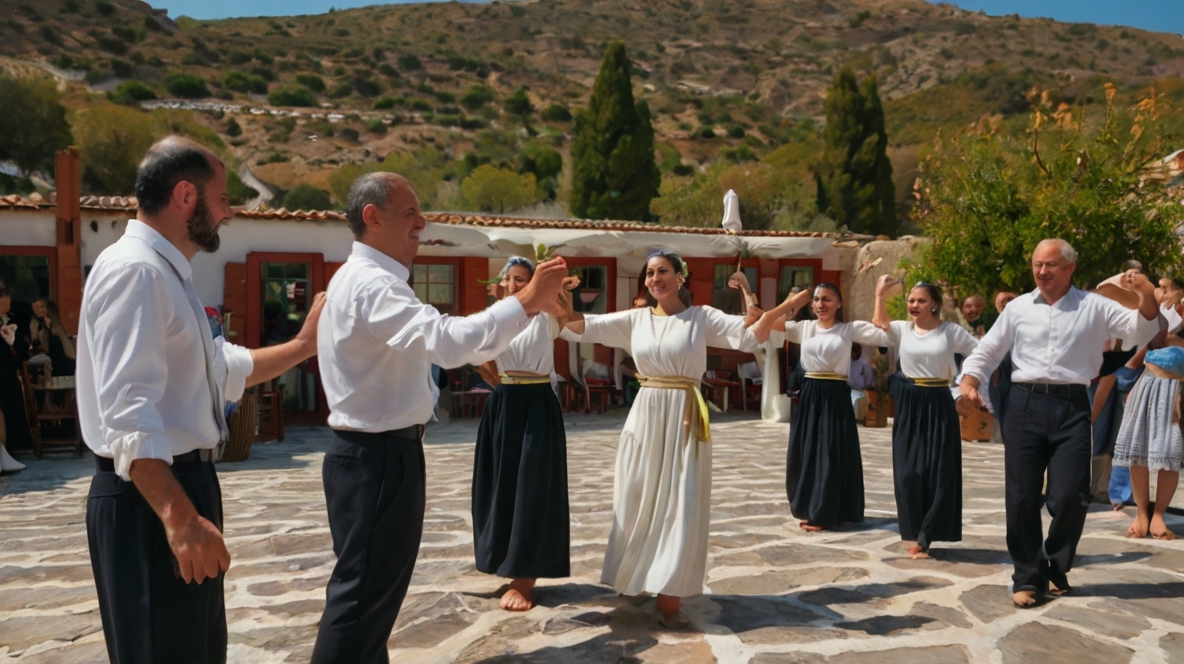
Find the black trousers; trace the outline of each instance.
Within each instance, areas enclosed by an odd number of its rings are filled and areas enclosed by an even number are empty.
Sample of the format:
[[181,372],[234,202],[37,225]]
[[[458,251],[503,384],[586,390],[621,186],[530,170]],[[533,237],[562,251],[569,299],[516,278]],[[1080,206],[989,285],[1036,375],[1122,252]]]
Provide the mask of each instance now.
[[[1023,386],[1012,384],[1008,399],[1007,416],[1004,425],[1007,544],[1014,566],[1014,590],[1046,591],[1050,581],[1060,588],[1068,588],[1066,575],[1071,569],[1090,503],[1091,449],[1091,408],[1084,386],[1074,386],[1067,396],[1030,391]],[[1043,501],[1052,518],[1047,539],[1043,535],[1041,501],[1046,471],[1048,492]]]
[[[227,656],[227,630],[223,591],[223,576],[188,585],[177,574],[175,559],[169,547],[162,523],[131,481],[127,483],[111,470],[99,470],[94,476],[87,500],[87,529],[89,548],[108,653],[111,663],[225,663]],[[199,513],[222,530],[222,503],[219,483],[212,462],[174,463],[172,471]]]
[[334,552],[338,558],[327,587],[327,598],[312,658],[314,664],[388,663],[387,643],[408,588],[421,542],[426,499],[422,441],[381,434],[338,431],[326,454],[323,467],[323,479]]

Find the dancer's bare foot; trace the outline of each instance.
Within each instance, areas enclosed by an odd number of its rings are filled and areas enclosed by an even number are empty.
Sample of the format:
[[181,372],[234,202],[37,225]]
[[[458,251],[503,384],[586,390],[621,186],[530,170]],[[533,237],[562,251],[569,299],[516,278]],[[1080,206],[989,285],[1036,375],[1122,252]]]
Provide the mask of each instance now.
[[931,557],[919,543],[913,543],[907,550],[912,559],[930,559]]
[[810,522],[807,520],[801,520],[799,523],[799,527],[805,527]]
[[1140,509],[1125,536],[1132,538],[1145,538],[1149,530],[1149,521],[1145,513]]
[[801,525],[801,527],[804,530],[808,532],[820,532],[825,530],[826,528],[822,526],[813,524],[807,522]]
[[535,583],[535,579],[515,579],[511,582],[510,587],[502,597],[500,603],[501,610],[521,612],[530,610],[533,606],[534,602],[532,591]]
[[1168,541],[1175,540],[1176,536],[1168,527],[1161,514],[1154,514],[1150,522],[1149,533],[1154,539]]
[[1017,607],[1026,608],[1035,605],[1037,601],[1035,591],[1027,590],[1014,593],[1013,598],[1013,602]]
[[1111,503],[1113,512],[1114,511],[1122,511],[1125,505],[1122,503]]

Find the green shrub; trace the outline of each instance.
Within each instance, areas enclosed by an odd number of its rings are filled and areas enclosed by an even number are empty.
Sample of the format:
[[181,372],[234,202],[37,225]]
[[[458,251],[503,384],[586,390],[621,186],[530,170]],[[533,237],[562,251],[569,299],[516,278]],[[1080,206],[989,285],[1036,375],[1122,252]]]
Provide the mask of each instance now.
[[301,73],[296,76],[296,81],[301,85],[316,93],[321,93],[325,91],[326,87],[323,79],[318,75],[310,73]]
[[111,99],[116,103],[129,105],[138,101],[156,99],[156,95],[152,88],[140,81],[136,80],[131,80],[121,83],[119,86],[111,95]]
[[397,60],[399,69],[406,71],[410,71],[422,69],[422,63],[418,57],[409,54],[399,56]]
[[486,104],[491,103],[494,99],[493,89],[485,85],[473,85],[460,97],[459,101],[462,106],[471,111],[477,110]]
[[393,96],[388,95],[382,97],[375,102],[373,108],[377,110],[384,110],[393,108],[396,102]]
[[557,103],[551,103],[545,107],[541,114],[541,118],[545,121],[552,122],[569,122],[573,119],[570,109],[565,105]]
[[232,70],[224,73],[221,78],[221,82],[224,87],[235,92],[246,93],[266,94],[268,90],[268,84],[265,79],[257,75]]
[[300,183],[285,195],[283,202],[283,207],[289,210],[326,210],[331,209],[332,205],[329,192],[305,183]]
[[373,118],[367,122],[366,128],[368,132],[376,134],[383,134],[387,133],[387,125],[379,118]]
[[196,76],[178,73],[168,76],[165,81],[166,86],[170,93],[178,97],[187,98],[200,98],[210,96],[210,92],[204,80]]
[[279,87],[268,94],[268,102],[273,105],[278,106],[307,107],[313,107],[318,105],[316,97],[311,91],[303,87]]

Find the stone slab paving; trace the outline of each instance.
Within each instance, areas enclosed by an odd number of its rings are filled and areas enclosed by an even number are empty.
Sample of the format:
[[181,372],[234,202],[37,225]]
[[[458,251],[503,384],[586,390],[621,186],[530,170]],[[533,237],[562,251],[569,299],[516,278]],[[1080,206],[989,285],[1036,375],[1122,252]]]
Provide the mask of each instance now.
[[[537,608],[522,615],[497,610],[501,582],[474,570],[469,497],[475,421],[433,426],[427,448],[429,498],[423,547],[407,602],[389,644],[393,662],[607,662],[866,663],[1184,662],[1184,548],[1179,542],[1132,541],[1122,536],[1132,516],[1100,506],[1089,515],[1071,595],[1022,612],[1009,602],[1009,565],[1004,540],[1001,448],[987,444],[965,444],[965,541],[935,550],[935,560],[913,561],[905,554],[895,525],[888,429],[862,429],[868,522],[836,532],[804,534],[790,515],[783,488],[787,426],[734,416],[717,417],[714,428],[714,483],[708,590],[683,604],[692,625],[673,632],[658,625],[653,599],[621,597],[597,582],[610,520],[615,450],[623,413],[568,418],[573,578],[541,582]],[[229,547],[234,562],[226,583],[231,663],[308,662],[332,561],[319,469],[330,435],[326,429],[293,429],[286,442],[257,445],[246,463],[220,465]],[[84,506],[92,461],[58,456],[29,462],[28,471],[0,479],[0,661],[85,663],[106,661],[86,546]],[[1184,519],[1171,516],[1171,523],[1184,534]]]

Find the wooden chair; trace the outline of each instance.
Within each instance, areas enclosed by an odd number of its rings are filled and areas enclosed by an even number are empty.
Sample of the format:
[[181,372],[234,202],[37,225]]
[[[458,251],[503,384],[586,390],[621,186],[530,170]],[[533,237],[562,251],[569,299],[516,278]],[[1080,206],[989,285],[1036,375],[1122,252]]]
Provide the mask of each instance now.
[[491,393],[487,390],[471,389],[472,379],[463,369],[453,369],[448,371],[452,397],[452,408],[450,412],[455,417],[461,418],[466,417],[478,417],[481,413],[487,400]]
[[585,398],[585,413],[590,413],[593,402],[598,403],[598,413],[605,413],[615,394],[619,391],[611,379],[601,378],[589,375],[589,373],[596,373],[607,374],[607,367],[599,363],[589,362],[583,369],[583,383]]
[[702,388],[705,398],[716,402],[722,412],[727,412],[730,396],[740,396],[743,407],[743,401],[741,392],[742,384],[731,376],[730,372],[719,370],[708,370],[702,382]]
[[741,386],[741,392],[743,396],[743,409],[747,410],[750,406],[759,411],[761,407],[761,399],[763,387],[763,378],[759,365],[755,362],[748,362],[738,365],[737,372]]
[[[45,396],[48,400],[50,392],[57,392],[64,395],[62,407],[44,413],[37,396],[38,390],[33,383],[27,362],[21,365],[20,379],[28,418],[34,456],[40,459],[45,451],[56,451],[60,448],[72,450],[76,456],[82,456],[83,444],[81,437],[76,398],[76,391],[72,384],[68,387],[45,389]],[[58,428],[61,435],[50,438],[45,437],[43,427],[52,430]]]
[[284,396],[283,387],[278,383],[278,379],[274,379],[259,386],[256,399],[256,409],[259,421],[258,432],[255,436],[255,442],[260,442],[274,440],[281,442],[285,440],[284,413]]

